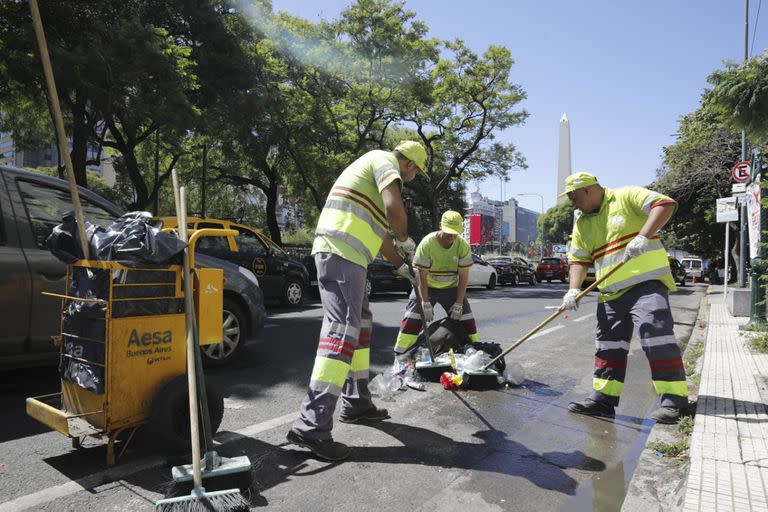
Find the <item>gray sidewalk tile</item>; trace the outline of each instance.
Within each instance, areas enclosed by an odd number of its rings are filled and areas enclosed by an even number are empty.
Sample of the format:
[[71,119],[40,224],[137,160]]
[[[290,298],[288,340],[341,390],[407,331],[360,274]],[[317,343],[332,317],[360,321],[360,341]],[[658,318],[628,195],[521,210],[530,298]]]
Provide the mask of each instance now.
[[768,411],[760,395],[760,388],[765,389],[768,381],[768,355],[751,353],[738,329],[748,319],[730,317],[720,295],[710,295],[710,314],[694,430],[691,437],[690,456],[691,461],[683,510],[687,511],[768,511],[767,485],[768,481]]

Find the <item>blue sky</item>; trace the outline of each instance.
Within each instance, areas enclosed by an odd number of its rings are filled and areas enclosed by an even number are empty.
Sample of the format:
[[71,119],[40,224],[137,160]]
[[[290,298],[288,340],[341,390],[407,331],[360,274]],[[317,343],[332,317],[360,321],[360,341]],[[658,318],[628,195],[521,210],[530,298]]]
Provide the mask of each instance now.
[[[521,85],[529,96],[521,105],[531,114],[525,124],[500,134],[499,139],[513,142],[528,160],[528,170],[511,173],[511,181],[504,185],[504,199],[518,193],[537,193],[543,196],[545,209],[555,204],[559,118],[566,112],[571,124],[572,162],[574,172],[584,170],[594,173],[605,186],[616,187],[629,184],[646,185],[653,181],[661,162],[662,148],[673,143],[680,115],[696,110],[708,75],[726,60],[742,61],[744,40],[744,4],[743,0],[651,0],[644,2],[607,1],[435,0],[407,0],[405,5],[430,27],[430,35],[443,39],[461,38],[479,54],[492,44],[508,46],[516,62],[511,71],[512,81]],[[335,18],[352,0],[273,0],[274,10],[283,10],[314,21]],[[768,0],[755,25],[760,0],[750,0],[750,42],[753,56],[763,52],[768,45]],[[484,195],[500,200],[501,192],[498,179],[477,184]],[[542,201],[533,195],[518,198],[521,205],[539,212]]]

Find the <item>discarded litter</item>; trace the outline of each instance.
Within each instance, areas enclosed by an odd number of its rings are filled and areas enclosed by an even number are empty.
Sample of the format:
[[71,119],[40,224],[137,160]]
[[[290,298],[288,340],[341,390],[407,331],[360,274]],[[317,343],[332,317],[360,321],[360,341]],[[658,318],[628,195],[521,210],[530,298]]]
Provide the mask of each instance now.
[[505,381],[514,386],[520,386],[524,382],[525,378],[525,373],[523,367],[518,363],[514,362],[510,362],[505,369],[503,373],[504,382]]
[[444,389],[454,389],[460,387],[463,381],[461,376],[451,372],[444,372],[440,378],[440,383]]

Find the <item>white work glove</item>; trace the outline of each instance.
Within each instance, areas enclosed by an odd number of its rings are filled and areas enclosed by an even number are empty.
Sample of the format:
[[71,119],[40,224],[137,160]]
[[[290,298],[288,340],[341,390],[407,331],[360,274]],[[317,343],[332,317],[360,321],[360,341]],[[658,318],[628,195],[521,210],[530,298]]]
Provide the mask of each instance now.
[[625,251],[625,259],[636,258],[642,255],[647,250],[648,246],[648,239],[642,235],[638,235],[630,241],[627,245]]
[[571,288],[565,295],[561,307],[562,309],[576,311],[578,308],[578,303],[576,297],[580,294],[580,290]]
[[456,303],[450,308],[449,315],[453,320],[461,320],[461,318],[463,311],[463,304],[459,303]]
[[423,316],[422,320],[426,323],[428,323],[432,321],[434,317],[433,305],[429,302],[422,302],[422,310]]
[[417,285],[416,277],[414,273],[409,266],[405,263],[404,263],[394,271],[399,275],[409,280],[409,281],[413,286]]
[[395,238],[394,244],[395,248],[398,253],[404,260],[408,261],[412,261],[415,251],[416,245],[414,241],[410,236],[404,241],[400,241]]

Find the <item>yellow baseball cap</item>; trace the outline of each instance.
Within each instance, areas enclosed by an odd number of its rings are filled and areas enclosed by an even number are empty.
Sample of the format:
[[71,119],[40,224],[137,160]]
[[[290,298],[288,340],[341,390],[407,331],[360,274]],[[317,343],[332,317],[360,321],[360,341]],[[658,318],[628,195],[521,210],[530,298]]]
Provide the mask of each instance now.
[[450,234],[459,235],[463,233],[464,229],[462,215],[458,212],[449,210],[449,211],[444,212],[441,218],[441,230],[446,233]]
[[401,141],[394,149],[413,162],[422,172],[426,172],[425,168],[427,156],[426,152],[423,146],[418,142],[407,140],[409,141]]
[[598,184],[597,178],[592,174],[585,172],[577,172],[579,173],[572,174],[566,177],[565,182],[565,192],[559,195],[560,198],[568,196],[567,194],[579,189]]

